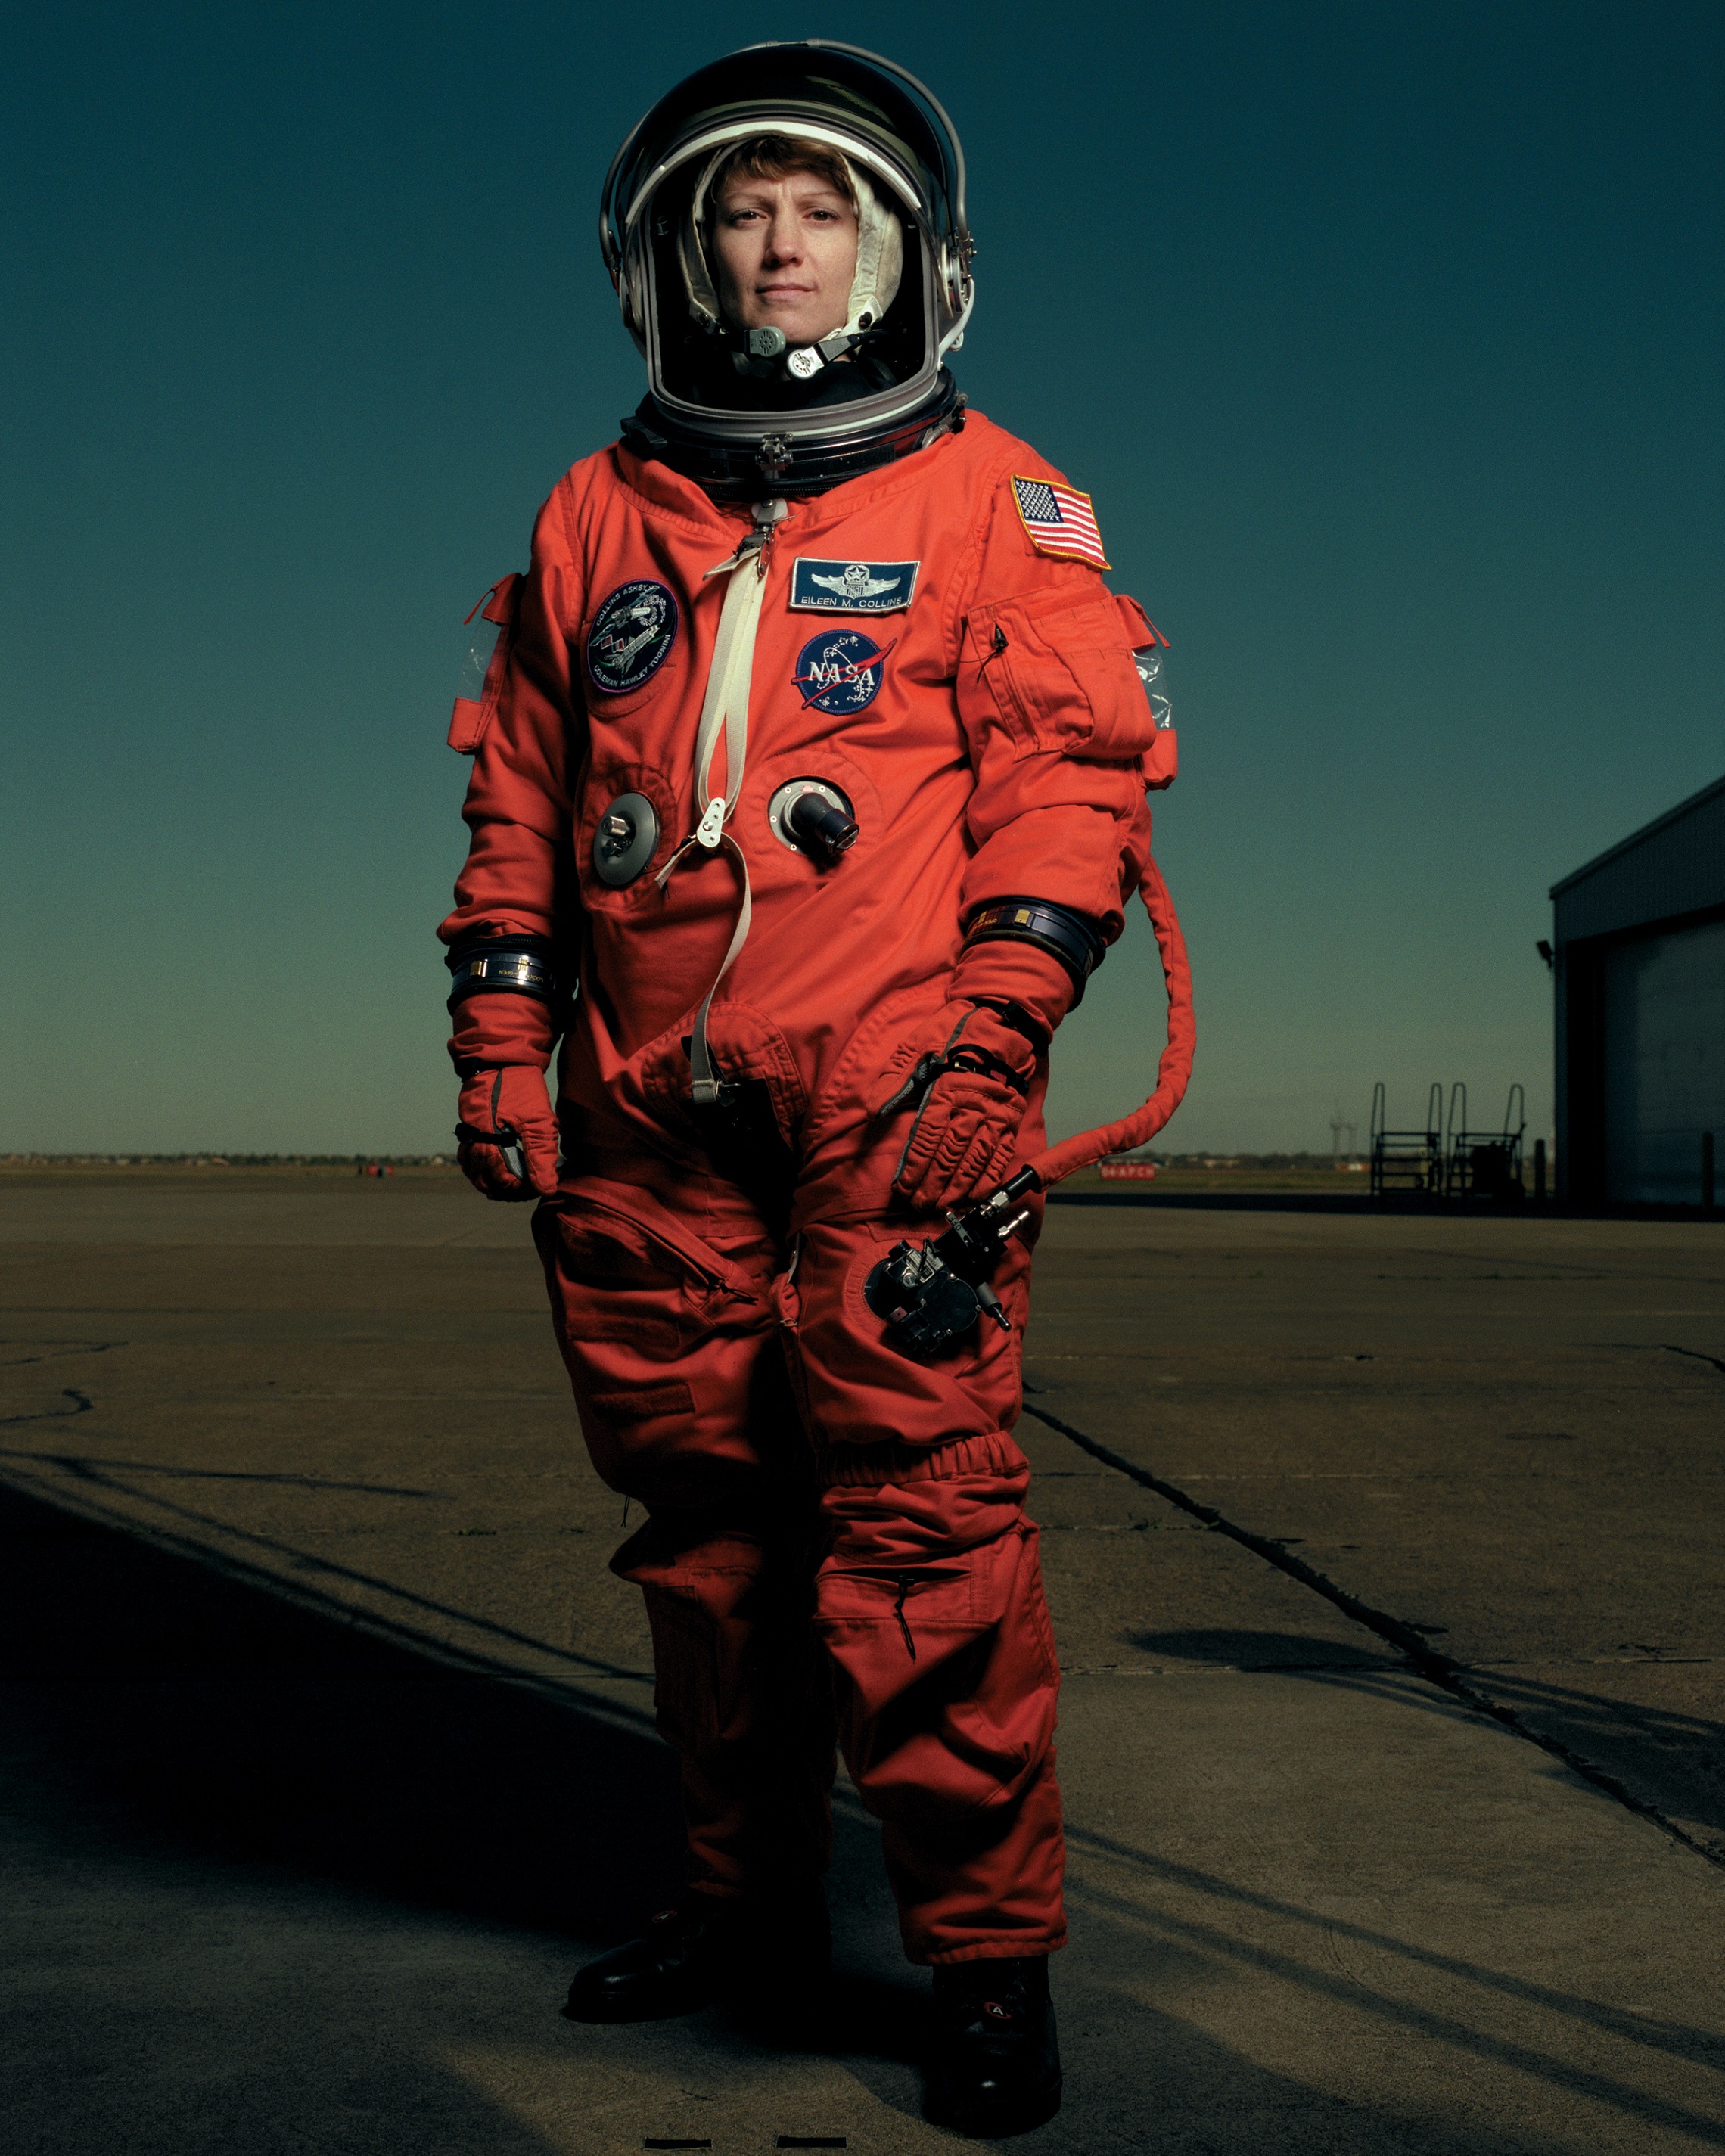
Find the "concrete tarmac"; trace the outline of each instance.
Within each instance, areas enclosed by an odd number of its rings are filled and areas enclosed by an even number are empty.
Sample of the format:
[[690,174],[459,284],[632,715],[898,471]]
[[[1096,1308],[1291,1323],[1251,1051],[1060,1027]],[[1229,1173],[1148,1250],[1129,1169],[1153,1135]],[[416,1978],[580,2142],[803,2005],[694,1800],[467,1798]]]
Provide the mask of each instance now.
[[[924,1978],[901,1961],[872,1825],[841,1784],[833,1889],[841,1972],[827,2022],[795,2051],[718,2011],[644,2028],[574,2028],[555,2013],[572,1965],[625,1933],[676,1884],[675,1774],[651,1727],[649,1660],[638,1596],[604,1569],[624,1522],[580,1448],[521,1209],[485,1206],[452,1176],[116,1172],[0,1177],[0,1861],[3,1861],[5,2147],[27,2156],[317,2149],[381,2156],[624,2151],[659,2138],[765,2150],[789,2136],[884,2152],[959,2145],[920,2119],[916,2047]],[[1725,1650],[1718,1561],[1725,1405],[1725,1230],[1715,1225],[1180,1209],[1101,1194],[1049,1209],[1022,1425],[1066,1679],[1060,1743],[1070,1840],[1072,1946],[1055,1964],[1070,2096],[1037,2150],[1522,2156],[1685,2150],[1725,2144]]]

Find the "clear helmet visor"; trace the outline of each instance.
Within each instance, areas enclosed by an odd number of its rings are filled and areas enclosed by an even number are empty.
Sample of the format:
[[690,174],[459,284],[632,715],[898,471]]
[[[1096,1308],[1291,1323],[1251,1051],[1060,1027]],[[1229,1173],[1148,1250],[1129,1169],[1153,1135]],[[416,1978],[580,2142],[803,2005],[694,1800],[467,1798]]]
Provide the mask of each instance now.
[[[602,241],[627,325],[646,359],[651,396],[670,417],[716,440],[760,435],[763,415],[788,437],[858,437],[914,408],[933,391],[945,353],[960,341],[972,300],[962,153],[944,112],[916,79],[860,49],[810,42],[746,49],[698,72],[655,105],[623,145],[607,178],[602,204]],[[855,341],[868,377],[866,395],[853,377],[845,402],[801,402],[737,363],[743,334],[726,320],[711,239],[711,187],[737,147],[768,134],[816,145],[843,167],[858,215],[858,257],[845,322],[832,335]],[[806,362],[813,374],[825,357]]]
[[[834,143],[816,143],[839,162],[857,219],[857,255],[843,321],[827,333],[853,336],[879,324],[896,298],[901,284],[905,251],[904,219],[894,190],[867,177],[863,166]],[[722,329],[723,316],[711,232],[717,207],[711,192],[721,172],[741,145],[726,142],[711,153],[695,184],[688,209],[678,223],[679,263],[692,319],[708,330]]]
[[787,362],[751,359],[752,352],[782,352],[785,340],[768,331],[764,343],[749,339],[739,323],[727,318],[713,235],[712,186],[734,151],[763,131],[752,128],[718,149],[688,160],[660,179],[640,227],[649,235],[643,251],[644,345],[652,393],[666,408],[687,414],[709,410],[726,416],[770,412],[790,423],[798,416],[781,393],[785,366],[816,372],[839,341],[865,355],[875,395],[852,400],[859,419],[921,393],[939,368],[941,347],[926,241],[918,220],[895,190],[833,144],[819,145],[842,162],[857,214],[857,256],[840,321],[829,324],[814,350],[792,351]]

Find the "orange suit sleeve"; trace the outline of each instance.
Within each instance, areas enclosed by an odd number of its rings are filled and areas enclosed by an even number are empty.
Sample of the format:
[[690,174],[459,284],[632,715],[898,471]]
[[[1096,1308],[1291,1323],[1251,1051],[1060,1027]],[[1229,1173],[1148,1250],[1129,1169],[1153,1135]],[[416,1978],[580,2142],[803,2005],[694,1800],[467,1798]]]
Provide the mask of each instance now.
[[[574,988],[580,961],[582,916],[569,838],[571,789],[585,751],[587,719],[572,665],[567,624],[578,618],[576,574],[555,495],[536,521],[530,571],[499,586],[487,615],[501,625],[481,699],[458,701],[450,742],[475,759],[462,811],[470,834],[468,855],[455,886],[456,906],[438,929],[446,945],[474,936],[520,934],[546,937],[552,944],[560,987],[566,995]],[[523,994],[470,995],[457,1007],[450,1049],[459,1069],[481,1064],[548,1063],[557,1028],[547,1005]]]
[[[1155,720],[1133,661],[1133,625],[1143,619],[1132,601],[1116,598],[1089,563],[1039,552],[1020,517],[1009,472],[996,485],[983,523],[976,567],[957,619],[956,693],[976,778],[967,819],[975,850],[960,895],[963,916],[995,899],[1034,896],[1086,914],[1111,943],[1123,930],[1123,901],[1138,884],[1150,849],[1143,759],[1154,746]],[[1019,474],[1065,483],[1059,474],[1020,451]]]

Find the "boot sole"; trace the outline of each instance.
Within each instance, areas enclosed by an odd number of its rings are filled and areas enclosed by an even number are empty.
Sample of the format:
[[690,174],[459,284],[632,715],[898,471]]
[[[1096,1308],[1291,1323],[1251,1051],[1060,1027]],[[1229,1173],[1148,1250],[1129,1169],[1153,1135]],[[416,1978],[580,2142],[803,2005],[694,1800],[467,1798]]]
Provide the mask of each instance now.
[[1003,2138],[1034,2130],[1055,2117],[1061,2107],[1063,2076],[1049,2087],[1014,2103],[952,2103],[932,2105],[926,2112],[930,2123],[951,2128],[966,2137],[977,2139]]

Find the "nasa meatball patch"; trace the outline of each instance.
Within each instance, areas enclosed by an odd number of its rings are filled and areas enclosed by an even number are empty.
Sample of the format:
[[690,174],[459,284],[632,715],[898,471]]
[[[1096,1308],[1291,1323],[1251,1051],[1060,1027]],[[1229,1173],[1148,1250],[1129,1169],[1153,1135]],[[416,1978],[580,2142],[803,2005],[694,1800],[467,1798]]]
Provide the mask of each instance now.
[[906,609],[911,603],[921,561],[888,562],[847,562],[798,557],[793,562],[789,604],[793,609],[865,613],[881,613]]
[[679,608],[672,592],[660,582],[644,579],[629,582],[612,592],[600,604],[587,642],[586,661],[590,679],[603,695],[612,696],[629,694],[644,685],[664,664],[674,647],[679,624]]
[[862,710],[874,700],[881,685],[889,645],[884,650],[862,632],[846,629],[828,630],[809,640],[799,653],[794,680],[804,709],[814,708],[832,716],[845,716]]

